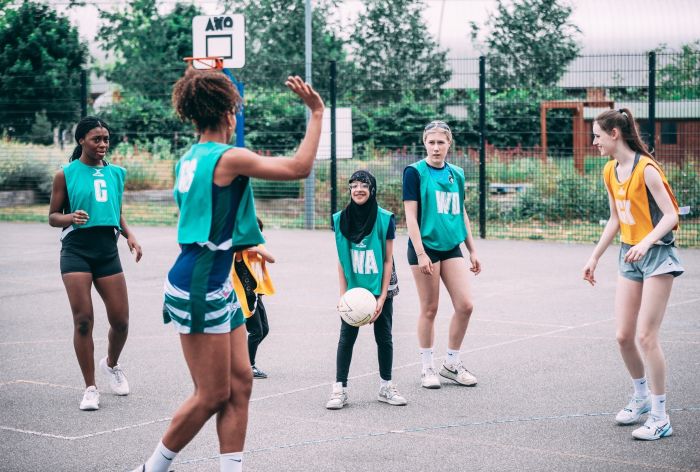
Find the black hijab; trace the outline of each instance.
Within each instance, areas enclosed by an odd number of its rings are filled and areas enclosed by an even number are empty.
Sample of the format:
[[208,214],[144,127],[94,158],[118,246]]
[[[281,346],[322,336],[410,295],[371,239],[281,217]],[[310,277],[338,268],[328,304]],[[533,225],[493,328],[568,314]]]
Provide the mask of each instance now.
[[369,199],[362,205],[356,204],[351,198],[350,202],[342,212],[340,216],[340,230],[345,238],[356,244],[360,243],[364,238],[372,232],[377,216],[378,210],[378,206],[376,198],[377,187],[375,177],[367,170],[358,170],[349,178],[349,183],[356,182],[361,182],[369,185]]

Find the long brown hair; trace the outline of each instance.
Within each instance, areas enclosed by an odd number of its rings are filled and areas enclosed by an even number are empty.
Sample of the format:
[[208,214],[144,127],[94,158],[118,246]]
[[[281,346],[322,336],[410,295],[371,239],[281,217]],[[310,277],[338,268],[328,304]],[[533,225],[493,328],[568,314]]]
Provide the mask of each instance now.
[[172,102],[178,116],[183,120],[188,120],[193,122],[199,132],[216,129],[222,122],[227,113],[237,112],[242,104],[242,100],[237,90],[229,79],[221,71],[213,70],[196,70],[190,67],[186,71],[184,76],[178,80],[174,86],[172,96]]
[[639,153],[650,157],[655,160],[653,154],[653,150],[650,150],[641,138],[637,124],[630,110],[626,108],[606,111],[598,115],[595,120],[603,131],[610,134],[614,128],[619,128],[622,138],[632,150]]

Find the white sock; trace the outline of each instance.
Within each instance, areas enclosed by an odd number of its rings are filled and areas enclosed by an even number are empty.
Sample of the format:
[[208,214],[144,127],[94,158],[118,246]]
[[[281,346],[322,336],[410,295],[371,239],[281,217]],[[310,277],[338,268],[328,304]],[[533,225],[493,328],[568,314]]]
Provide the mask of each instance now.
[[242,472],[242,466],[243,452],[235,452],[233,453],[224,453],[220,454],[220,472]]
[[170,450],[160,441],[156,447],[152,455],[145,464],[145,472],[168,472],[170,466],[177,453]]
[[640,399],[646,398],[650,393],[646,376],[638,379],[632,379],[635,391],[634,396]]
[[423,371],[429,368],[434,368],[433,363],[433,348],[420,348],[419,350],[421,358]]
[[651,415],[652,416],[657,419],[661,419],[666,417],[666,395],[664,394],[660,395],[656,395],[652,394],[651,397],[652,404]]
[[383,388],[388,386],[391,382],[391,380],[385,380],[381,378],[380,379],[380,388]]
[[445,364],[451,365],[455,365],[459,363],[460,361],[460,351],[447,348],[447,356],[445,360]]

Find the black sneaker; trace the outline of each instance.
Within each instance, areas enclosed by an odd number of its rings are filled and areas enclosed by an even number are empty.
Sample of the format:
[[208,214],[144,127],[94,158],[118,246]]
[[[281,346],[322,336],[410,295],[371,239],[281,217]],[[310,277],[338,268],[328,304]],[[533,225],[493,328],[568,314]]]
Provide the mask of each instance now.
[[256,366],[252,366],[252,371],[254,380],[255,379],[265,379],[268,377],[266,373],[258,369]]

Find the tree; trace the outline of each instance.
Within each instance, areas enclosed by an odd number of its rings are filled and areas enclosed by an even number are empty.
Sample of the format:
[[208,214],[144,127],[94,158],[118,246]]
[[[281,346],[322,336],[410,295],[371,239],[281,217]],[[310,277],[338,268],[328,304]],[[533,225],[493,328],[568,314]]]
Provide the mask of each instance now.
[[357,70],[356,83],[363,84],[365,97],[380,97],[393,100],[400,99],[402,89],[437,91],[451,78],[451,72],[446,64],[447,51],[439,49],[438,45],[428,32],[422,14],[425,6],[422,0],[373,0],[366,2],[364,11],[359,14],[351,39],[353,50],[352,58]]
[[664,57],[670,59],[668,64],[659,69],[658,74],[658,89],[657,96],[661,99],[679,100],[688,99],[696,99],[700,98],[700,39],[696,41],[683,45],[680,53],[674,54],[668,52],[663,48],[659,50],[659,58]]
[[24,0],[18,8],[13,9],[6,5],[0,20],[0,128],[12,131],[11,135],[24,138],[29,134],[38,112],[45,110],[45,117],[52,126],[74,122],[80,117],[80,74],[89,57],[88,48],[79,39],[77,30],[71,26],[69,20],[46,5]]
[[[279,88],[289,74],[304,75],[305,65],[305,0],[232,0],[227,3],[227,10],[240,12],[245,15],[246,45],[246,68],[236,72],[237,78],[254,87]],[[340,61],[344,60],[343,40],[336,35],[336,29],[328,21],[337,0],[319,0],[314,2],[312,18],[312,82],[318,88],[325,88],[328,83],[328,61],[335,60]]]
[[101,10],[100,15],[104,22],[98,37],[105,50],[114,52],[115,63],[105,71],[108,79],[121,85],[126,93],[136,93],[153,100],[169,100],[174,82],[181,77],[186,67],[183,58],[192,55],[192,18],[202,13],[194,4],[176,3],[172,11],[162,16],[158,11],[156,0],[131,0],[124,9],[113,11]]
[[563,74],[571,61],[576,58],[580,50],[576,38],[581,30],[568,20],[573,9],[559,0],[497,0],[496,13],[490,13],[485,24],[489,30],[484,44],[478,44],[478,38],[481,28],[473,22],[471,36],[483,53],[488,56],[487,82],[492,89],[521,88],[532,88],[556,84]]

